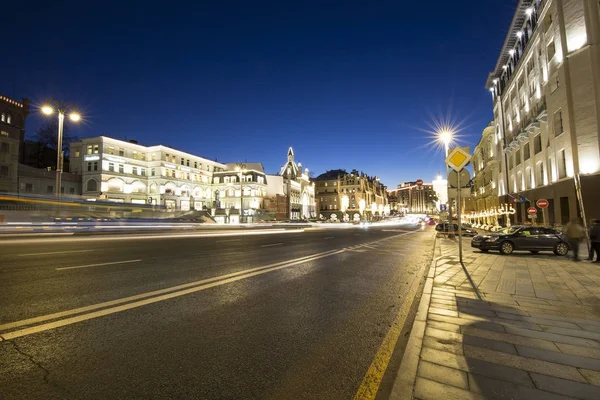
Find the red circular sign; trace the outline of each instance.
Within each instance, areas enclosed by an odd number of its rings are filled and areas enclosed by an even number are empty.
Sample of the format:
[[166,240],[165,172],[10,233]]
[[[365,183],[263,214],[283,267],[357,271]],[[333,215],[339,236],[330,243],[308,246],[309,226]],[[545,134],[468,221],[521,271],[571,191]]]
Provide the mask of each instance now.
[[534,207],[530,207],[527,209],[527,213],[531,215],[533,215],[537,214],[537,209]]
[[422,186],[423,184],[423,180],[419,179],[416,181],[416,185],[418,186]]
[[540,209],[547,208],[549,204],[548,200],[544,199],[538,199],[536,203],[537,207],[542,208]]

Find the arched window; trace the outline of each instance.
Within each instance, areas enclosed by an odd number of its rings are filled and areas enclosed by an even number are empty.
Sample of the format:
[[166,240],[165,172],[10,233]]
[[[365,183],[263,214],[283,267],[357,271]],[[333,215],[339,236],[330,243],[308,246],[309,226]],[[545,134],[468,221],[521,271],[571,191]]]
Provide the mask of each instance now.
[[11,123],[11,118],[12,120],[11,114],[9,114],[8,113],[6,122],[9,124]]
[[1,116],[1,120],[2,122],[6,122],[6,114],[2,113]]
[[98,189],[98,185],[96,180],[94,179],[92,179],[88,181],[86,186],[86,190],[90,192],[96,192]]

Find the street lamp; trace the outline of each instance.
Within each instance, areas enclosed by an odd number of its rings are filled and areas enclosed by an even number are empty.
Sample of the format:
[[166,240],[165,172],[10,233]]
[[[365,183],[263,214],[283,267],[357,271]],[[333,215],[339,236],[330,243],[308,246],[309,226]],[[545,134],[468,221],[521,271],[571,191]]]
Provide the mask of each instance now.
[[[455,134],[454,130],[444,127],[436,132],[437,140],[440,143],[444,145],[445,153],[445,157],[448,157],[449,147],[452,142],[454,138]],[[448,202],[449,226],[451,233],[454,226],[452,222],[452,199],[448,195]],[[449,176],[449,167],[450,166],[446,165],[447,180]],[[449,181],[448,183],[447,190],[449,189]],[[460,190],[460,188],[457,189]]]
[[243,191],[242,174],[246,172],[245,167],[246,169],[246,167],[245,163],[238,163],[236,166],[236,171],[240,172],[239,173],[240,181],[240,190],[241,188],[240,195],[240,223],[242,222],[243,216]]
[[61,193],[61,183],[63,163],[63,153],[62,149],[63,129],[65,113],[66,115],[68,113],[70,121],[76,122],[80,121],[81,117],[79,113],[73,111],[71,106],[57,103],[50,105],[45,105],[41,107],[42,113],[46,115],[52,115],[56,109],[58,116],[58,127],[57,150],[56,184],[56,197],[60,199]]

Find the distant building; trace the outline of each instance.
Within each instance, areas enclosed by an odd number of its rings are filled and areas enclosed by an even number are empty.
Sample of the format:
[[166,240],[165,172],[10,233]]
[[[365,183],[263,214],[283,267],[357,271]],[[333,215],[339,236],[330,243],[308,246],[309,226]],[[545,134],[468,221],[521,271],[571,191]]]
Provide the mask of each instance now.
[[[472,204],[473,211],[478,213],[492,210],[499,206],[499,188],[498,183],[501,179],[500,168],[502,157],[502,153],[498,154],[498,147],[495,140],[495,127],[492,121],[483,131],[481,139],[473,151],[473,157],[471,161],[474,173],[473,182],[473,194],[470,199]],[[495,216],[486,217],[485,223],[495,225],[497,220]]]
[[436,209],[441,211],[441,205],[448,205],[448,183],[447,179],[442,179],[442,176],[438,174],[435,180],[432,181],[432,186],[434,191],[437,198],[436,202]]
[[416,181],[412,182],[403,182],[397,186],[398,207],[402,213],[432,213],[436,212],[436,203],[438,199],[437,195],[432,183],[422,183],[422,185],[418,185]]
[[397,190],[388,190],[387,195],[388,203],[391,215],[401,212],[398,201],[398,195]]
[[[526,209],[540,199],[548,199],[547,213],[538,213],[537,221],[548,225],[565,224],[573,217],[581,216],[581,205],[585,204],[586,218],[600,218],[600,152],[599,143],[600,113],[600,42],[600,5],[598,1],[576,0],[520,0],[518,4],[494,69],[488,76],[486,86],[492,93],[494,121],[487,139],[482,144],[487,153],[492,145],[499,159],[497,185],[501,203],[516,201],[514,221],[519,223],[528,221]],[[577,194],[580,186],[582,197]]]
[[[47,169],[36,168],[19,163],[18,169],[19,177],[19,194],[30,194],[50,196],[54,196],[56,192],[55,190],[56,182],[56,171]],[[79,196],[82,194],[81,185],[81,176],[78,174],[63,172],[61,180],[61,193],[67,196]]]
[[70,172],[81,175],[82,187],[82,195],[115,202],[162,205],[168,210],[178,210],[183,211],[212,209],[214,200],[211,181],[214,173],[226,170],[226,165],[161,145],[151,146],[143,146],[134,141],[127,142],[103,136],[81,139],[70,144]]
[[347,171],[338,169],[325,172],[314,179],[316,202],[320,219],[356,221],[364,219],[369,220],[379,218],[385,215],[389,215],[389,210],[386,187],[381,183],[377,177],[371,177],[361,172],[354,170],[349,173]]
[[279,175],[283,177],[285,190],[285,194],[287,198],[288,205],[287,218],[291,220],[316,218],[315,189],[314,183],[310,181],[308,167],[302,172],[302,163],[295,163],[293,149],[289,147],[287,157],[287,162],[281,167]]
[[[267,186],[266,175],[262,163],[256,162],[251,163],[231,163],[225,164],[223,168],[213,174],[212,187],[214,197],[213,216],[218,223],[228,223],[253,222],[253,218],[264,208],[264,200],[267,195]],[[240,216],[243,211],[242,219],[240,221]]]
[[18,190],[18,180],[19,162],[21,158],[21,151],[25,135],[25,124],[26,118],[29,112],[29,102],[26,98],[21,102],[17,101],[5,96],[0,95],[0,192],[9,192],[16,193]]

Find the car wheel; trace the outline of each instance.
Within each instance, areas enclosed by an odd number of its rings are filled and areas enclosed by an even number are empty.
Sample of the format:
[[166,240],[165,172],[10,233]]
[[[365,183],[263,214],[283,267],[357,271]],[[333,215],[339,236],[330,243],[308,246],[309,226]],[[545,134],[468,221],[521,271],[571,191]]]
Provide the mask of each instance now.
[[500,253],[504,255],[508,255],[512,253],[514,249],[514,245],[510,242],[506,241],[502,243],[500,247]]
[[539,250],[531,250],[530,252],[533,254],[538,254],[539,252]]
[[567,254],[568,252],[568,245],[564,242],[560,242],[556,244],[554,248],[554,253],[559,256],[563,256]]

